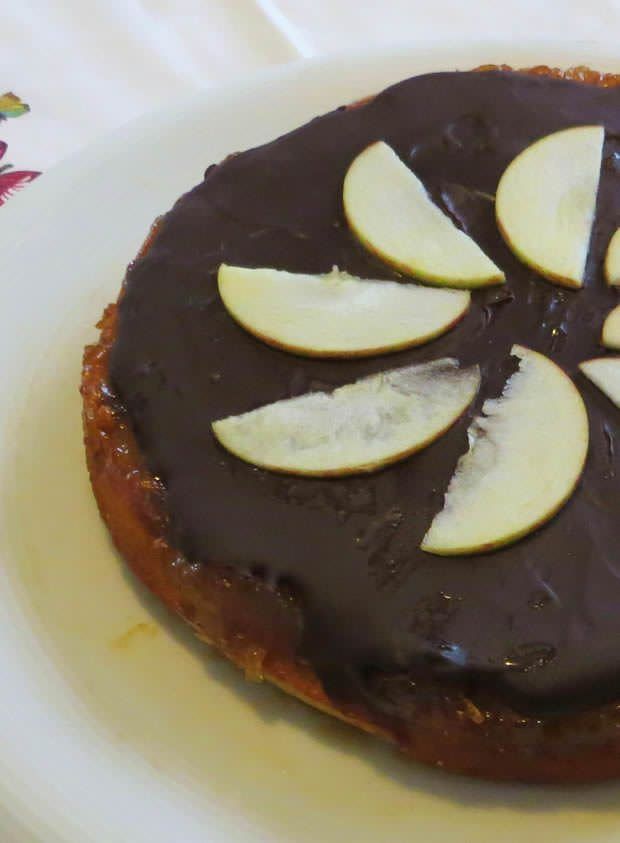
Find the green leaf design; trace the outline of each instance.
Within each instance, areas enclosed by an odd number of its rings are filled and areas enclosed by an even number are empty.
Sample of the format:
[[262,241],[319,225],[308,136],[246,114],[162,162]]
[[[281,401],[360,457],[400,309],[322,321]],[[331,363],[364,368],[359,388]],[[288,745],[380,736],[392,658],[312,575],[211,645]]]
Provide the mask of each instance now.
[[0,121],[9,118],[13,118],[21,116],[29,111],[30,109],[29,105],[25,103],[16,95],[11,92],[0,94]]

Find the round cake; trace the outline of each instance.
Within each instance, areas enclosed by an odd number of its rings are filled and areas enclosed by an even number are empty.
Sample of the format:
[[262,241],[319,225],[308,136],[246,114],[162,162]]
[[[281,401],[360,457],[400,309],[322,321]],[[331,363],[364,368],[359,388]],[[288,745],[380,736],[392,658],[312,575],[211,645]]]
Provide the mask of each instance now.
[[[582,362],[601,355],[600,326],[617,303],[617,291],[603,280],[603,260],[620,217],[620,78],[578,69],[565,74],[545,68],[519,72],[503,67],[425,75],[408,79],[359,104],[341,107],[264,146],[235,154],[206,170],[204,180],[160,218],[127,273],[119,299],[102,316],[100,341],[85,351],[82,385],[86,454],[95,497],[116,545],[137,576],[178,615],[254,679],[265,679],[322,710],[389,740],[416,760],[475,776],[543,782],[598,781],[620,774],[620,577],[618,500],[620,472],[615,444],[620,425],[620,410],[577,369]],[[422,182],[431,200],[505,272],[505,283],[474,289],[465,317],[438,338],[391,354],[337,359],[301,356],[262,342],[231,317],[217,289],[221,264],[327,274],[335,266],[361,279],[408,280],[359,242],[343,213],[343,179],[356,155],[378,141],[387,143]],[[548,522],[507,546],[467,555],[435,555],[419,548],[468,443],[467,431],[486,399],[497,398],[516,367],[510,350],[516,344],[539,351],[572,378],[587,408],[590,435],[587,461],[569,501]],[[416,454],[370,473],[328,477],[293,476],[250,465],[222,447],[212,430],[212,422],[306,393],[328,392],[374,373],[445,358],[480,367],[481,387],[477,398],[445,434]],[[538,139],[571,127],[598,125],[606,129],[597,201],[583,288],[569,289],[550,282],[514,254],[497,226],[494,201],[500,178],[512,160]]]

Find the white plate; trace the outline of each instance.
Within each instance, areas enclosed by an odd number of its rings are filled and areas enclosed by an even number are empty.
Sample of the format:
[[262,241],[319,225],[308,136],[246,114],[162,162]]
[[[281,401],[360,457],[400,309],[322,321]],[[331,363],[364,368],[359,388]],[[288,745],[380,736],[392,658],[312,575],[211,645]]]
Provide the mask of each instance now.
[[193,843],[197,841],[420,841],[555,841],[587,843],[617,840],[620,833],[620,784],[571,790],[480,784],[424,769],[399,759],[389,748],[305,707],[268,687],[245,683],[236,670],[196,643],[183,624],[170,617],[124,571],[98,518],[84,467],[78,390],[81,352],[104,305],[115,297],[124,271],[154,217],[201,177],[204,167],[229,152],[267,140],[319,113],[417,72],[468,67],[484,62],[588,64],[599,69],[620,71],[620,60],[593,45],[488,45],[408,48],[287,66],[228,89],[196,95],[170,110],[138,121],[41,178],[2,210],[0,218],[3,305],[0,338],[3,379],[0,429],[3,493],[0,563],[0,840],[7,842]]

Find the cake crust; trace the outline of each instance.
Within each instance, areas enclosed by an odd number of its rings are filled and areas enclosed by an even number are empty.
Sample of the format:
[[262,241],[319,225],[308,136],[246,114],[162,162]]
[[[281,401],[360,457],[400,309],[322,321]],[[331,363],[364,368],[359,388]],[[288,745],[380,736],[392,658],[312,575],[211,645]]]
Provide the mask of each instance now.
[[[169,543],[164,493],[161,482],[149,472],[122,408],[116,404],[109,383],[109,357],[117,332],[117,304],[111,304],[102,316],[99,341],[85,349],[82,382],[84,437],[88,469],[99,510],[118,549],[137,577],[174,612],[190,624],[199,637],[213,645],[252,679],[265,679],[321,710],[363,730],[389,740],[415,760],[455,772],[497,780],[518,780],[530,782],[590,782],[620,776],[620,701],[577,714],[546,718],[528,718],[514,711],[488,691],[473,699],[438,680],[397,689],[399,702],[392,717],[360,704],[342,704],[329,698],[313,668],[297,656],[302,621],[294,595],[284,588],[270,589],[259,576],[245,575],[217,564],[195,565]],[[620,77],[579,67],[565,72],[542,66],[530,69],[528,73],[568,78],[605,87],[619,85]],[[158,232],[156,223],[140,253],[143,257]]]

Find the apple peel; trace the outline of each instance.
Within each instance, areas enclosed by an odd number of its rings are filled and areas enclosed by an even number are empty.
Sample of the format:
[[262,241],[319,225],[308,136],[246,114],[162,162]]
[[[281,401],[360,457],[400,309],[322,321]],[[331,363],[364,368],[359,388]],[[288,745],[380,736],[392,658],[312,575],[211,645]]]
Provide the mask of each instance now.
[[510,352],[520,360],[519,368],[509,379],[500,398],[485,401],[481,415],[475,419],[468,431],[470,448],[459,460],[445,496],[444,508],[436,515],[421,545],[423,550],[438,555],[459,555],[486,552],[515,541],[536,529],[556,514],[572,494],[581,475],[587,455],[589,435],[587,413],[581,396],[569,377],[547,357],[517,344]]
[[497,224],[507,244],[517,257],[547,279],[562,286],[577,288],[582,287],[596,205],[605,128],[595,125],[574,127],[556,132],[539,139],[527,147],[508,165],[498,184],[495,207]]
[[440,286],[476,288],[505,282],[504,274],[471,238],[454,224],[450,218],[433,203],[421,181],[400,159],[391,147],[382,140],[365,148],[352,162],[346,173],[343,186],[343,205],[348,224],[364,247],[395,268],[426,283]]
[[582,362],[579,367],[580,371],[593,383],[620,409],[620,357],[604,357],[602,358],[597,358]]
[[249,332],[268,344],[301,355],[319,357],[359,357],[386,353],[426,343],[453,327],[464,315],[470,305],[470,295],[467,291],[431,288],[385,280],[363,280],[334,268],[331,273],[321,275],[299,274],[268,268],[246,268],[221,264],[218,274],[218,288],[225,306],[232,317]]
[[256,466],[284,473],[315,476],[342,476],[373,471],[402,459],[422,449],[446,432],[468,407],[480,386],[480,374],[477,366],[461,369],[455,359],[445,358],[426,363],[399,368],[369,376],[340,387],[330,393],[316,392],[276,402],[246,413],[214,422],[211,428],[221,445],[239,458]]
[[607,316],[603,325],[601,343],[607,348],[614,350],[620,350],[620,305],[617,305]]
[[618,228],[610,239],[605,258],[604,267],[604,274],[607,284],[611,286],[620,286],[620,228]]

